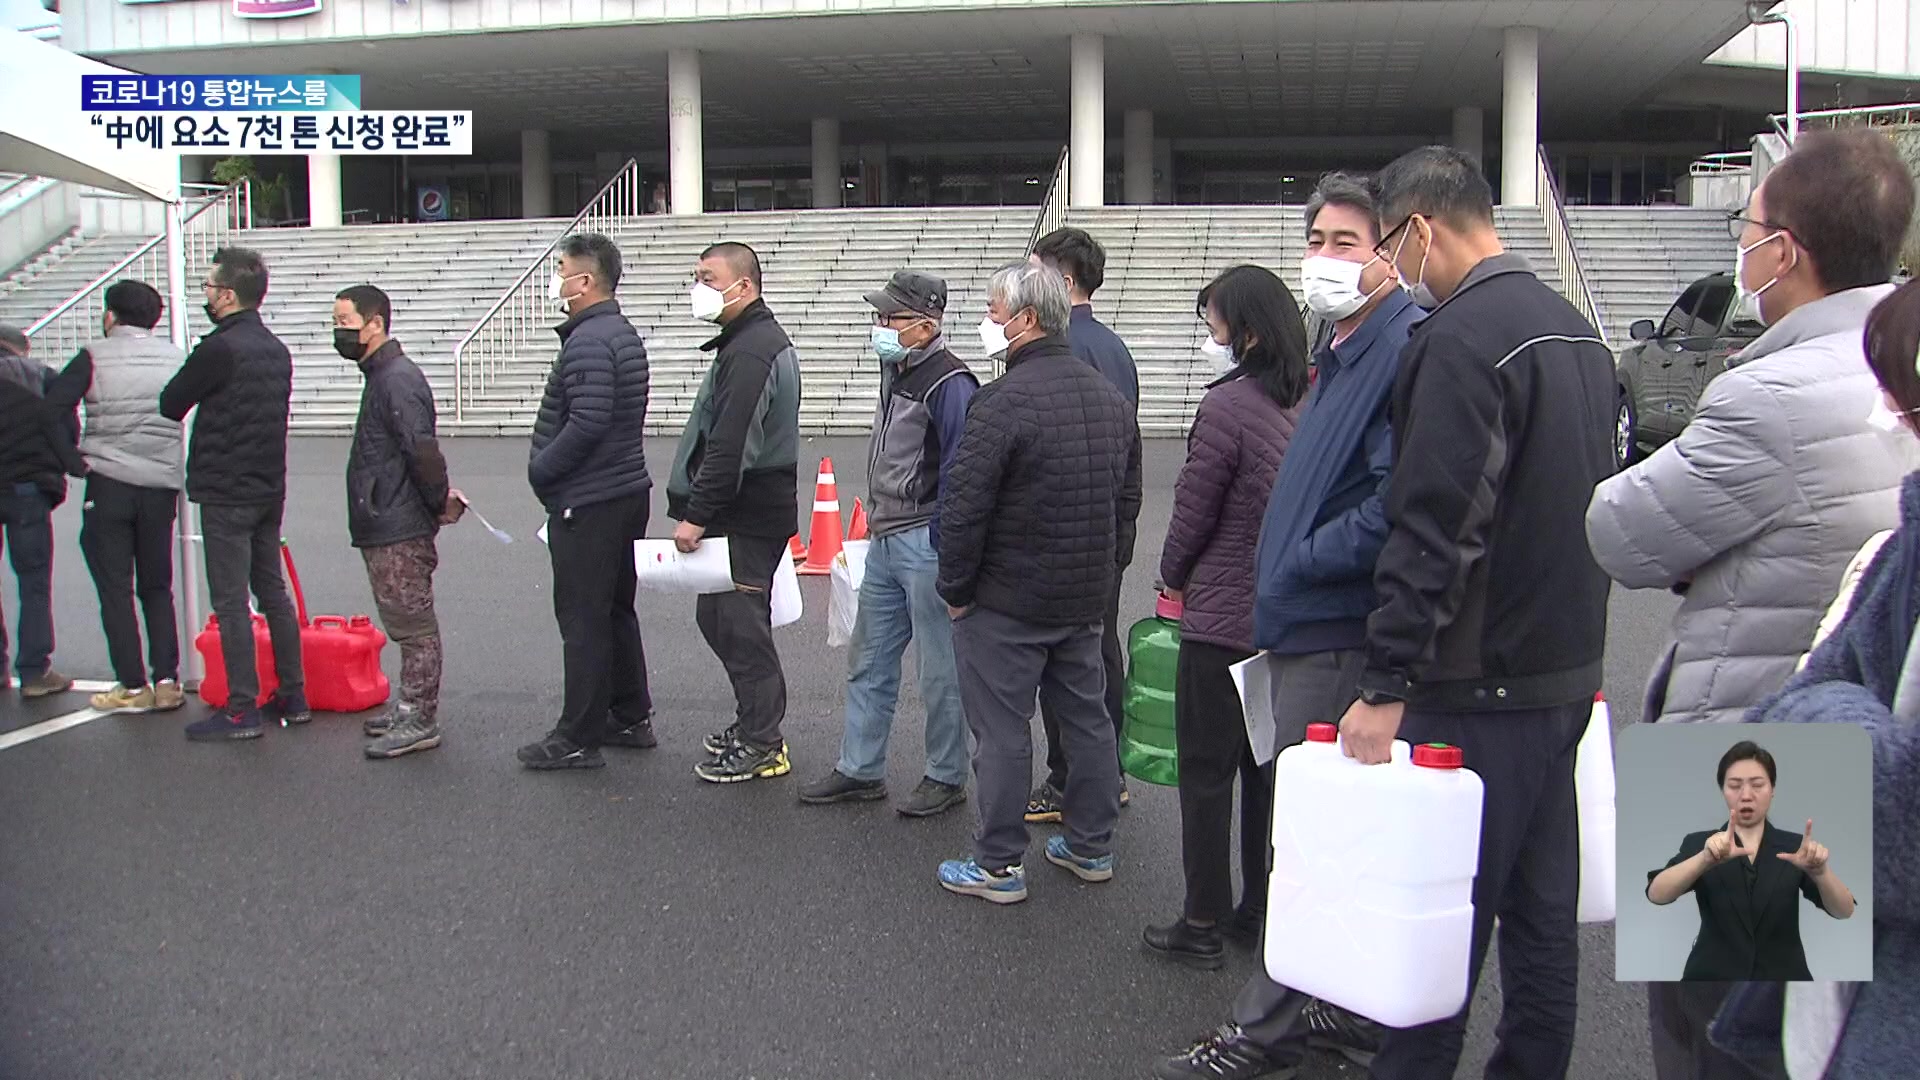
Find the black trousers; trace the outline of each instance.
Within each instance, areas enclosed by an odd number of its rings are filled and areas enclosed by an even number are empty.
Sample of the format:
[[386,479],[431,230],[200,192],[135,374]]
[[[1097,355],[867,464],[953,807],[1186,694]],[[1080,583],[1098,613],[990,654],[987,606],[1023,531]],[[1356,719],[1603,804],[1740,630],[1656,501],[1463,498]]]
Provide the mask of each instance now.
[[[1465,761],[1485,784],[1478,872],[1473,887],[1474,916],[1467,1005],[1454,1017],[1408,1029],[1387,1029],[1369,1072],[1373,1080],[1431,1080],[1455,1075],[1475,987],[1498,920],[1503,1012],[1497,1028],[1497,1047],[1484,1072],[1486,1080],[1557,1080],[1567,1075],[1574,1045],[1578,969],[1577,910],[1579,839],[1573,772],[1576,749],[1591,714],[1590,699],[1557,707],[1471,714],[1406,713],[1398,737],[1411,743],[1444,742],[1461,747]],[[1306,996],[1276,984],[1261,970],[1235,1001],[1235,1020],[1280,1063],[1296,1062],[1304,1056],[1306,1030],[1298,1015]]]
[[1734,984],[1721,982],[1648,983],[1650,1032],[1657,1080],[1787,1080],[1784,1056],[1758,1069],[1712,1045],[1708,1037],[1708,1028]]
[[[1101,636],[1101,652],[1106,681],[1105,694],[1106,711],[1114,729],[1117,761],[1119,737],[1124,723],[1125,658],[1119,635],[1119,608],[1124,576],[1123,568],[1116,572],[1108,600]],[[1067,781],[1067,757],[1057,713],[1042,697],[1040,708],[1047,745],[1047,783],[1056,791],[1063,792]]]
[[294,606],[281,571],[281,526],[284,507],[281,502],[240,505],[201,505],[201,523],[208,589],[217,622],[230,693],[227,710],[242,713],[258,704],[259,687],[248,595],[252,595],[268,625],[280,694],[304,694],[301,636]]
[[723,665],[735,695],[739,739],[757,749],[777,749],[784,743],[781,727],[787,707],[787,688],[771,625],[771,587],[780,559],[789,558],[788,538],[727,537],[733,577],[737,587],[734,592],[700,595],[696,602],[696,622],[707,644]]
[[652,711],[645,658],[635,606],[637,582],[632,543],[645,535],[650,505],[648,492],[548,515],[548,545],[554,582],[553,605],[563,647],[564,705],[555,731],[579,746],[599,746],[612,730],[623,729],[649,717]]
[[[131,690],[153,681],[177,680],[179,673],[179,645],[172,588],[173,560],[173,533],[179,493],[172,489],[135,486],[94,472],[87,481],[83,506],[80,545],[98,595],[103,627],[116,680]],[[146,631],[147,651],[143,669],[140,620],[135,615],[136,596]]]
[[1196,641],[1181,642],[1176,669],[1175,724],[1178,753],[1178,788],[1182,827],[1182,851],[1186,885],[1185,912],[1187,919],[1203,923],[1223,921],[1234,909],[1231,863],[1235,779],[1240,781],[1240,861],[1244,907],[1264,911],[1268,872],[1269,836],[1273,796],[1273,768],[1257,766],[1248,738],[1241,704],[1229,667],[1250,657],[1248,652]]

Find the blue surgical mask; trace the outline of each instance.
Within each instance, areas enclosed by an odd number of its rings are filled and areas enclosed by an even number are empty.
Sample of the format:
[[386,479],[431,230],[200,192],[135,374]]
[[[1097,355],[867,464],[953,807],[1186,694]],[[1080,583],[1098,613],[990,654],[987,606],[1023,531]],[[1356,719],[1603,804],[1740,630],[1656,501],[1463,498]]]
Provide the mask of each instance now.
[[897,363],[905,358],[910,350],[901,343],[899,331],[887,326],[875,326],[871,328],[870,339],[873,349],[882,363]]

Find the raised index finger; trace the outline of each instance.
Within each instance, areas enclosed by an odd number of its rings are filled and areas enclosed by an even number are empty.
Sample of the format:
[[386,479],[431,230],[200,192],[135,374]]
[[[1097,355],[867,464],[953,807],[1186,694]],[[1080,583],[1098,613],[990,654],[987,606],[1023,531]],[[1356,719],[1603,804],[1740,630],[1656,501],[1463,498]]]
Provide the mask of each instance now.
[[1732,819],[1730,818],[1727,832],[1730,838],[1732,847],[1745,849],[1736,827]]
[[1805,830],[1803,837],[1803,843],[1811,840],[1813,825],[1812,819],[1808,819],[1806,823]]

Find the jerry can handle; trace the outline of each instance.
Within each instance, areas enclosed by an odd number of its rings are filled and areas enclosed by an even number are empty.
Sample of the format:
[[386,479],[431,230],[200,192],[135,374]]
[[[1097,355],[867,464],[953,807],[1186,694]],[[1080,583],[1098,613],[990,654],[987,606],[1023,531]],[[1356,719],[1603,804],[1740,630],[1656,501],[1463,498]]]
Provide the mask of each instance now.
[[313,618],[312,624],[315,628],[344,630],[348,628],[348,622],[344,617],[333,615],[321,615]]
[[283,537],[280,544],[282,559],[286,569],[296,607],[298,623],[302,626],[308,625],[309,621],[307,608],[303,590],[291,553],[287,540]]

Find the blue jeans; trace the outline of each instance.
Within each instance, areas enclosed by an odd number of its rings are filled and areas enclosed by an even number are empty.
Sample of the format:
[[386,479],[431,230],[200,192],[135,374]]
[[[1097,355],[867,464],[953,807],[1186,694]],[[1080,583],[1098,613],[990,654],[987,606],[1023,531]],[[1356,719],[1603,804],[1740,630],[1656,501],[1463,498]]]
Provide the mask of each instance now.
[[936,592],[938,562],[927,525],[870,541],[849,657],[849,682],[841,758],[836,770],[855,780],[878,780],[884,778],[886,754],[900,688],[902,657],[910,641],[916,642],[916,664],[926,716],[926,776],[948,785],[965,785],[969,767],[965,714],[961,702],[953,648],[952,625],[945,603]]
[[[16,483],[0,490],[0,547],[6,548],[16,580],[19,602],[16,672],[23,683],[46,674],[54,647],[51,588],[53,549],[50,499],[34,483]],[[0,672],[4,672],[8,643],[3,614],[0,610]]]

